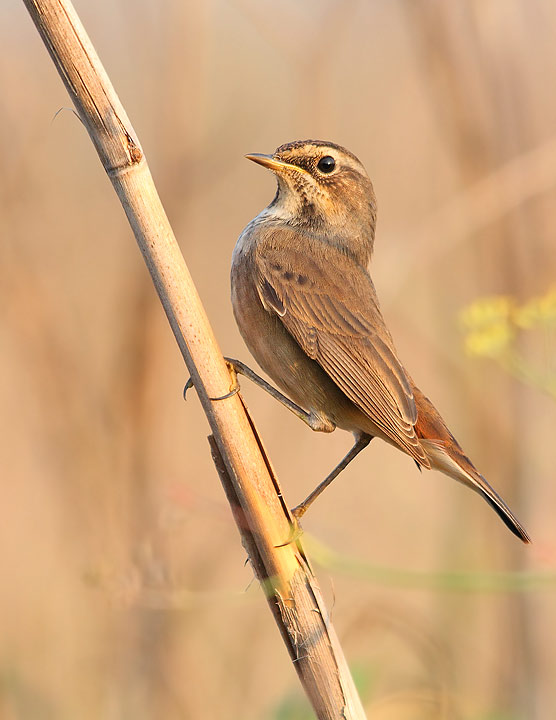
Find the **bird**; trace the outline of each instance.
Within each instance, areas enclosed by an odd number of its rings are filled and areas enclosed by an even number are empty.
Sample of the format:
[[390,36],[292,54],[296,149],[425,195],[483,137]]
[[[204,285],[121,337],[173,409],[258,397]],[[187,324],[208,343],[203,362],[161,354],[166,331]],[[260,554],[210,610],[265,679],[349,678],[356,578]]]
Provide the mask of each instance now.
[[326,478],[293,512],[298,520],[313,501],[376,436],[409,455],[420,469],[436,469],[475,491],[487,501],[510,530],[525,543],[530,543],[529,535],[502,498],[492,488],[467,457],[430,400],[418,388],[399,359],[391,335],[384,320],[369,269],[374,244],[378,205],[371,181],[359,158],[341,146],[328,141],[306,140],[283,144],[272,154],[247,154],[246,158],[274,172],[278,188],[272,201],[244,228],[233,249],[231,271],[231,296],[234,316],[243,339],[258,364],[280,389],[274,388],[241,362],[230,360],[236,371],[249,376],[270,392],[315,431],[330,432],[337,428],[351,432],[356,440],[351,450]]

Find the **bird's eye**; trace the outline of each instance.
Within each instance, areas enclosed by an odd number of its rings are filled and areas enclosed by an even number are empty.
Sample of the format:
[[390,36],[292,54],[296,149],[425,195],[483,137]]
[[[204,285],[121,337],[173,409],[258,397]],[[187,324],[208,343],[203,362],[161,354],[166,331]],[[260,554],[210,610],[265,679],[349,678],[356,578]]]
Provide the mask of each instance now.
[[330,156],[323,156],[319,161],[317,165],[318,170],[322,173],[329,174],[334,170],[336,166],[336,162],[334,158]]

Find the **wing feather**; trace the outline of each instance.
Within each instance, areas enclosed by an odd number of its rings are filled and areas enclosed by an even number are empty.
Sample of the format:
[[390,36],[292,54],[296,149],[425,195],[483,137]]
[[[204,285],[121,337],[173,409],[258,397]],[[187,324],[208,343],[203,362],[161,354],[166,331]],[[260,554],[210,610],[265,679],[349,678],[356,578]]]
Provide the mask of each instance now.
[[[374,287],[367,271],[339,249],[295,232],[295,237],[288,237],[291,231],[282,228],[258,245],[255,255],[258,290],[265,308],[278,315],[286,328],[306,353],[318,363],[345,394],[385,435],[407,452],[421,465],[428,467],[429,462],[415,432],[417,412],[411,384],[399,360],[379,308]],[[341,278],[338,272],[340,266],[342,270]]]

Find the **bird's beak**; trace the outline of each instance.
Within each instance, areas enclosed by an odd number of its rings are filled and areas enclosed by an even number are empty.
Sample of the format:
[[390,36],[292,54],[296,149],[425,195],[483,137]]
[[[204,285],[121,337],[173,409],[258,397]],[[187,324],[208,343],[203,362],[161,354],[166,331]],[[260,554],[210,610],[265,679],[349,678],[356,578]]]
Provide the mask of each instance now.
[[295,165],[284,162],[275,158],[271,155],[260,154],[258,153],[244,155],[246,158],[273,171],[281,174],[290,170],[301,172],[305,172],[303,169]]

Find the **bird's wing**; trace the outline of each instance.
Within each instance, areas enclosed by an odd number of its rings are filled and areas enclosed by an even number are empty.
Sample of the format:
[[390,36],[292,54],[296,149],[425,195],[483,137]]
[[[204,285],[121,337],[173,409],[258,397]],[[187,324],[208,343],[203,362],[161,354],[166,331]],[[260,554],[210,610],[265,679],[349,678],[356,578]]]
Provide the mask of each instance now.
[[290,231],[280,229],[279,233],[269,234],[268,242],[260,243],[255,253],[258,292],[265,309],[278,315],[286,328],[306,353],[319,364],[345,394],[383,433],[424,467],[431,466],[414,431],[417,415],[411,384],[396,355],[392,340],[381,315],[373,284],[366,270],[339,249],[321,242],[295,236],[298,249],[293,250],[287,236]]

